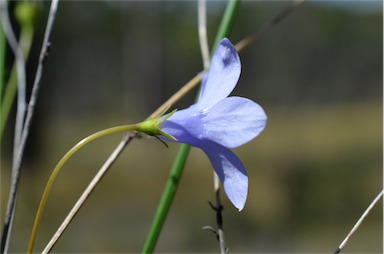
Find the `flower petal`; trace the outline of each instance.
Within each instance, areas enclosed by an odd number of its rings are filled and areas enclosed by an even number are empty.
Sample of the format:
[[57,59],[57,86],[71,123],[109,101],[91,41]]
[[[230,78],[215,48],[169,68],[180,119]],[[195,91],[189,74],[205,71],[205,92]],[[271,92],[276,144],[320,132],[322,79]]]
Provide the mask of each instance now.
[[211,142],[205,144],[201,149],[206,153],[212,164],[215,170],[223,184],[224,190],[227,196],[234,206],[240,211],[244,208],[247,197],[248,191],[248,179],[247,174],[245,168],[240,160],[231,150],[217,144]]
[[227,38],[223,38],[220,42],[213,56],[208,74],[204,80],[199,99],[197,104],[199,105],[201,109],[205,109],[210,107],[214,105],[221,100],[227,97],[232,91],[236,85],[240,76],[241,69],[241,65],[239,57],[237,52],[235,48]]
[[245,98],[232,96],[234,97],[229,97],[219,102],[211,108],[206,111],[202,120],[204,128],[204,139],[208,139],[220,144],[228,148],[233,148],[245,144],[257,136],[263,130],[266,125],[267,117],[262,107],[250,100]]
[[[196,117],[201,114],[199,108],[195,105],[189,106],[189,108],[177,111],[163,122],[160,127],[162,131],[176,138],[178,143],[184,143],[189,144],[195,146],[199,146],[200,141],[198,139],[198,135],[203,131],[201,121],[199,117]],[[171,141],[175,141],[165,137],[160,137],[164,140]]]

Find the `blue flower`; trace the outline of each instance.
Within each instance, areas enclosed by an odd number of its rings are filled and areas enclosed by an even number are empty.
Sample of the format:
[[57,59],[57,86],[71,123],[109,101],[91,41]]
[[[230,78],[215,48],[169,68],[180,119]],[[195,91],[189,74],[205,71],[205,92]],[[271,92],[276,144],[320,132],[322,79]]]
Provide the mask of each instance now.
[[[241,70],[241,65],[240,60],[235,48],[227,38],[223,38],[220,42],[212,59],[210,68],[208,73],[204,79],[198,102],[186,109],[180,110],[169,116],[164,116],[160,125],[160,130],[176,138],[177,142],[184,143],[200,148],[205,152],[222,182],[225,192],[231,202],[241,211],[244,207],[246,201],[248,190],[248,177],[244,166],[240,160],[230,149],[240,146],[248,142],[257,136],[263,130],[266,125],[267,117],[263,109],[256,103],[248,99],[234,96],[228,97],[237,84]],[[174,141],[168,138],[162,139]]]

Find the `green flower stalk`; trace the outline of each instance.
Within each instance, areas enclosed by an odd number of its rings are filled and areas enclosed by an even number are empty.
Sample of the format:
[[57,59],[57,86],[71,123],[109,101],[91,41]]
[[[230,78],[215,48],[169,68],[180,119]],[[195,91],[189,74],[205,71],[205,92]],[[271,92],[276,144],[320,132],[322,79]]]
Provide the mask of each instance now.
[[44,211],[46,203],[48,199],[49,193],[51,192],[54,182],[65,163],[78,151],[87,144],[97,139],[107,135],[120,132],[135,131],[141,132],[155,137],[159,136],[163,136],[168,138],[171,140],[177,141],[174,137],[166,133],[160,129],[160,125],[173,114],[177,110],[175,110],[164,117],[161,116],[146,120],[140,123],[136,124],[119,126],[106,129],[102,130],[91,135],[83,139],[79,142],[73,147],[63,156],[54,169],[51,174],[49,178],[42,196],[35,219],[28,247],[27,253],[32,253],[42,215]]

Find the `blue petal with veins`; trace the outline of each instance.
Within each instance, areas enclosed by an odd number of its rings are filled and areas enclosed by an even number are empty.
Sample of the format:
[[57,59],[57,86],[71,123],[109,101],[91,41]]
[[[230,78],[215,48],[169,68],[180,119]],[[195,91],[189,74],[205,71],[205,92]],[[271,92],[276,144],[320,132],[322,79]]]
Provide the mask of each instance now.
[[[267,117],[261,106],[254,102],[248,99],[234,96],[228,97],[235,87],[239,79],[241,70],[241,63],[236,49],[228,39],[224,38],[220,42],[212,59],[210,68],[208,73],[204,79],[198,102],[186,109],[177,111],[162,123],[160,127],[162,131],[171,135],[177,139],[177,142],[189,144],[195,147],[202,149],[206,154],[223,184],[224,190],[230,201],[241,211],[244,207],[246,201],[248,190],[248,177],[244,166],[241,161],[230,149],[245,144],[260,134],[266,126]],[[162,137],[165,141],[169,139]]]

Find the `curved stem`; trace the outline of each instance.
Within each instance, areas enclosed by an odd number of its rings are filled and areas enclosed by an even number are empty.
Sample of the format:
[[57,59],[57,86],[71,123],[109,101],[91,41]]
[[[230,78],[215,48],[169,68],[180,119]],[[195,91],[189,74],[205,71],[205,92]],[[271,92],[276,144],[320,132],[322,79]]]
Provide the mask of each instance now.
[[103,136],[114,133],[128,131],[132,131],[137,129],[138,125],[134,124],[135,125],[127,125],[114,127],[103,130],[95,133],[85,138],[79,142],[73,147],[63,156],[54,169],[51,174],[48,181],[42,196],[38,209],[35,219],[28,248],[27,253],[32,253],[37,234],[38,229],[42,216],[49,194],[53,186],[55,180],[61,169],[71,156],[84,146],[90,142],[95,140]]
[[42,252],[44,254],[49,253],[52,249],[69,224],[83,205],[89,196],[97,185],[101,180],[117,157],[122,149],[131,141],[134,136],[135,138],[135,133],[126,133],[124,139],[119,143],[118,147],[108,159],[89,184],[80,197],[71,210],[47,245]]

